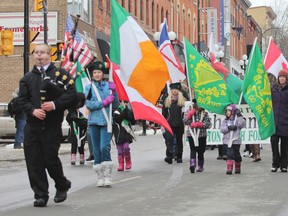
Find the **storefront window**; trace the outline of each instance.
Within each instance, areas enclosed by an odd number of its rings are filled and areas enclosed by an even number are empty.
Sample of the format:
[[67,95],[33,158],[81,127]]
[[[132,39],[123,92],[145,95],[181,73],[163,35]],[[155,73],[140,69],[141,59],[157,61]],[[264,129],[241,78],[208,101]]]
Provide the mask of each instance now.
[[92,24],[92,10],[91,12],[92,6],[92,0],[67,0],[68,9],[68,13],[69,13],[75,16],[78,14],[80,14],[81,18],[80,16],[81,20],[82,20],[88,23]]

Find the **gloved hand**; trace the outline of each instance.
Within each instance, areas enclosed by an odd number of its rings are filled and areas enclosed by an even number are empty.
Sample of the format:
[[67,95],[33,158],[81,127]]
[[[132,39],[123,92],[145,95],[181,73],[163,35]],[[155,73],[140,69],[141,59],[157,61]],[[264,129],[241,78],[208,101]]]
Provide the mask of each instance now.
[[198,123],[196,122],[192,122],[190,125],[191,128],[197,128],[198,127]]
[[235,125],[230,125],[229,127],[228,125],[228,130],[232,131],[236,131],[237,130],[237,126]]
[[112,103],[115,98],[116,97],[112,94],[110,94],[106,99],[102,101],[102,103],[104,107],[108,106],[111,102]]
[[203,122],[197,122],[197,128],[203,128],[204,126]]
[[188,113],[187,115],[187,119],[191,119],[192,117],[196,112],[196,110],[195,109],[191,109]]
[[238,117],[242,116],[241,111],[238,109],[235,110],[235,115]]
[[112,94],[116,94],[117,90],[116,91],[116,86],[114,82],[109,82],[109,90],[110,88],[112,90]]

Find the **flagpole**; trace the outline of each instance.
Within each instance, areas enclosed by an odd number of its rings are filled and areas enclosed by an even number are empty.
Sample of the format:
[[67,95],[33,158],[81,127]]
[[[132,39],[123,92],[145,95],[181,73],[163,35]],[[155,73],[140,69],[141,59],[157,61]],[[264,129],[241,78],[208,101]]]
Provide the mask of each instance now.
[[[257,42],[257,36],[254,41],[252,50],[251,51],[249,56],[251,59],[249,59],[248,66],[246,69],[244,76],[244,85],[245,83],[245,78],[249,72],[251,67],[251,64],[253,56],[254,56],[253,54],[255,51],[255,46]],[[237,137],[236,137],[233,139],[232,139],[234,131],[230,131],[230,137],[228,145],[228,147],[231,147],[233,142]],[[244,92],[243,91],[243,87],[242,85],[242,89],[241,93],[237,107],[237,109],[239,109],[243,96]],[[233,126],[234,124],[235,126],[236,118],[234,118],[233,122]]]
[[188,69],[187,53],[186,50],[185,37],[183,36],[184,52],[185,59],[185,63],[187,74],[186,72],[188,81],[188,86],[190,101],[192,101],[192,95],[190,83],[190,79]]
[[272,36],[270,36],[269,41],[268,47],[265,55],[264,62],[266,62],[266,58],[267,58],[268,51],[270,47],[272,39]]

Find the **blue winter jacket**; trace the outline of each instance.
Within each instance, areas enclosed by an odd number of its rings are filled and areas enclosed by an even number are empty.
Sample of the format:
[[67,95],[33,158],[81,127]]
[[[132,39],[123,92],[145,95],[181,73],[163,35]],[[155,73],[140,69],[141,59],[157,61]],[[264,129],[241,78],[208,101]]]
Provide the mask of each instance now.
[[[93,88],[91,83],[91,85],[87,85],[85,89],[86,101],[86,106],[89,111],[88,120],[88,125],[99,125],[103,126],[108,124],[103,113],[102,108],[103,108],[102,101],[98,101],[96,94]],[[101,100],[104,100],[109,96],[111,92],[109,88],[109,84],[107,81],[103,81],[99,82],[93,81],[93,82],[98,90]],[[119,104],[118,93],[114,94],[115,98],[113,102],[112,103],[112,109],[116,109]],[[109,116],[110,106],[106,106],[105,109],[108,116]]]

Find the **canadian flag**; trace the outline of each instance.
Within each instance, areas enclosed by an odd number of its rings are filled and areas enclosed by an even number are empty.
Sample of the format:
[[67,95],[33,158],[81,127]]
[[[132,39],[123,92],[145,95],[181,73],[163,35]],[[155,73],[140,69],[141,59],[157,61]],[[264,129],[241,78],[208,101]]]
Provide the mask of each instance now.
[[264,60],[264,65],[267,72],[273,74],[277,79],[279,71],[282,69],[288,69],[288,63],[284,56],[280,50],[271,38],[270,39],[269,44]]
[[173,134],[172,130],[169,124],[165,118],[163,116],[158,109],[158,108],[148,101],[143,98],[136,89],[124,84],[120,77],[121,72],[119,67],[108,59],[110,67],[110,72],[113,76],[113,80],[116,86],[117,91],[119,96],[119,99],[122,100],[129,101],[134,115],[135,120],[146,120],[151,121],[158,124],[162,126],[168,131],[172,134]]

